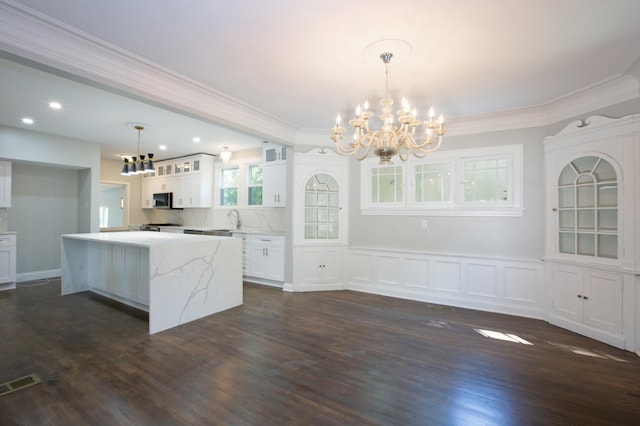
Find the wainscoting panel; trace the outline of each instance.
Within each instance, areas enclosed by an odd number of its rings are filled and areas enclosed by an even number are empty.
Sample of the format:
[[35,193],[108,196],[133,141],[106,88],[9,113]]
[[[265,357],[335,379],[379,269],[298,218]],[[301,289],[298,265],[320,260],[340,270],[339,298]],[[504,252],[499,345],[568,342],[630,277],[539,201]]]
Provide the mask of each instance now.
[[358,248],[351,248],[347,254],[346,289],[434,303],[543,319],[544,315],[544,266],[542,261],[532,260],[489,258]]
[[466,286],[466,292],[470,295],[489,297],[494,298],[498,297],[498,282],[497,265],[492,264],[466,263],[466,278],[465,282]]

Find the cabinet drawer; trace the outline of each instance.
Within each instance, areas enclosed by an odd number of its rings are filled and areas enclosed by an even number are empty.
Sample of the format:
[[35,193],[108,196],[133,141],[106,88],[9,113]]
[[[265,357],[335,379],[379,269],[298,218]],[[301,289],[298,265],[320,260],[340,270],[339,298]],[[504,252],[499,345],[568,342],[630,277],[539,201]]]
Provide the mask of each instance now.
[[0,235],[0,246],[15,246],[16,244],[16,235],[14,234],[7,234],[5,235]]
[[250,244],[256,246],[256,245],[276,247],[284,247],[284,236],[268,235],[261,235],[253,234],[251,236],[251,240]]

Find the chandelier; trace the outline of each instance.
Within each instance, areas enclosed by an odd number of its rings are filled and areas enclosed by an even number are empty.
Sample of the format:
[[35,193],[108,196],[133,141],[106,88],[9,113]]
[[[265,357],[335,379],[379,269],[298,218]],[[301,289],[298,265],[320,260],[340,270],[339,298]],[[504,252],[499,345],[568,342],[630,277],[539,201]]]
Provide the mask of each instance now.
[[137,156],[132,156],[130,162],[129,158],[124,158],[124,165],[121,172],[121,175],[126,176],[130,176],[147,173],[151,174],[155,173],[155,168],[153,162],[153,158],[154,154],[150,153],[146,154],[149,159],[145,160],[145,155],[140,155],[140,132],[145,129],[143,126],[135,124],[134,127],[138,132]]
[[355,117],[347,122],[354,130],[352,141],[345,146],[342,142],[346,128],[341,126],[341,116],[337,116],[335,125],[331,130],[331,138],[335,143],[338,153],[345,156],[352,155],[360,161],[367,157],[371,151],[380,158],[379,165],[391,165],[393,156],[398,155],[402,161],[406,161],[410,153],[419,159],[438,149],[447,130],[444,126],[444,118],[442,114],[435,120],[436,111],[432,106],[425,121],[418,118],[416,109],[411,107],[406,98],[402,98],[401,107],[396,111],[397,119],[397,124],[392,109],[394,102],[389,96],[389,63],[394,54],[390,52],[385,52],[379,55],[385,65],[385,97],[379,101],[383,112],[378,116],[382,123],[380,130],[371,130],[369,121],[375,114],[369,110],[369,104],[366,100],[362,106],[358,105],[355,111]]

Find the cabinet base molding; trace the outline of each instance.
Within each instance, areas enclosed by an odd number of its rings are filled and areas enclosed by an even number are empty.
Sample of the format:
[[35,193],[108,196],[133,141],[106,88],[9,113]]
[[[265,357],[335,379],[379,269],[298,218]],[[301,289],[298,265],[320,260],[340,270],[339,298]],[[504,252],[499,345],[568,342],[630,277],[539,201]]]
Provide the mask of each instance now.
[[16,289],[16,284],[15,282],[11,282],[9,283],[4,283],[0,284],[0,291]]
[[260,278],[256,277],[248,276],[243,276],[243,281],[250,283],[270,286],[275,287],[282,288],[284,287],[284,283],[280,281],[277,281]]
[[608,332],[583,324],[574,322],[553,313],[549,314],[548,322],[551,324],[594,339],[618,348],[630,350],[625,344],[625,338],[621,335]]

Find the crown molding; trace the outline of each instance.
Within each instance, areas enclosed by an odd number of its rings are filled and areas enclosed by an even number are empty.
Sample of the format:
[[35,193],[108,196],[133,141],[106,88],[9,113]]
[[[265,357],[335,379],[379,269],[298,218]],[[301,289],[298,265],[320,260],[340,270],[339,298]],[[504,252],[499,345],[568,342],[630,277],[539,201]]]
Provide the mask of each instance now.
[[296,126],[232,97],[142,58],[11,0],[0,0],[0,49],[15,55],[92,82],[196,116],[206,120],[276,142],[293,143]]

